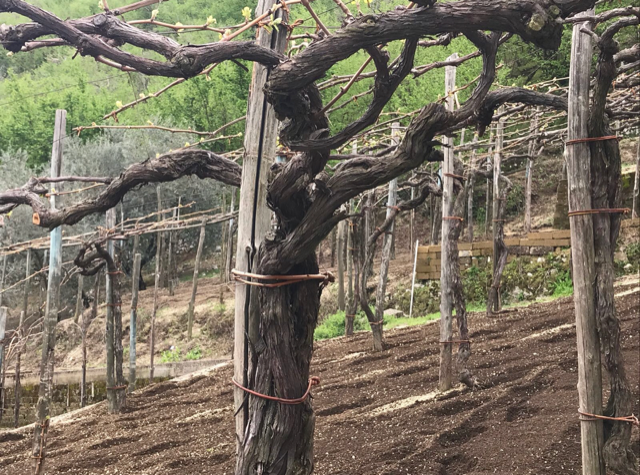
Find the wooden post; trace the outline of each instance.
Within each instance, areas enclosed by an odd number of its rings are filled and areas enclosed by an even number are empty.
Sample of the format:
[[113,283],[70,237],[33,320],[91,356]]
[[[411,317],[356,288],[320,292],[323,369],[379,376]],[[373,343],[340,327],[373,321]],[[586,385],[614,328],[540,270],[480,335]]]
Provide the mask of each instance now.
[[477,153],[476,145],[478,141],[478,136],[476,132],[473,139],[473,147],[471,152],[470,165],[469,165],[472,171],[469,175],[469,186],[467,200],[467,238],[468,242],[473,242],[474,237],[473,216],[473,205],[475,178],[476,157]]
[[[34,433],[33,455],[35,464],[35,475],[39,475],[43,469],[46,453],[46,435],[48,431],[54,364],[54,354],[56,337],[55,333],[60,303],[60,287],[62,276],[62,230],[60,226],[50,232],[49,270],[45,316],[43,324],[42,353],[40,370],[39,393],[36,411],[37,417]],[[66,125],[66,110],[56,110],[51,166],[51,177],[59,177],[61,173],[62,156]],[[51,186],[50,209],[55,209],[57,204],[55,188],[60,191],[61,185]]]
[[[114,278],[107,268],[106,277],[106,316],[105,320],[106,326],[106,381],[107,391],[108,411],[113,413],[118,410],[116,398],[116,392],[113,388],[116,386],[115,365],[115,343],[114,298]],[[106,213],[106,229],[114,229],[116,225],[116,213],[115,208],[111,208]],[[107,240],[107,251],[113,258],[114,252],[114,244],[113,240]]]
[[3,303],[4,293],[4,285],[6,273],[7,257],[6,253],[3,257],[2,269],[0,277],[0,305],[1,307]]
[[[373,345],[375,351],[382,351],[383,347],[383,327],[382,322],[384,318],[384,308],[389,267],[390,261],[395,223],[393,222],[385,233],[383,239],[382,253],[379,278],[376,296],[375,319],[377,323],[371,325],[373,337]],[[386,218],[389,218],[392,213],[392,208],[396,206],[397,200],[398,183],[396,178],[389,182],[388,189],[388,196],[386,214]],[[392,141],[395,145],[399,143],[399,131],[400,125],[397,121],[392,124]]]
[[[537,142],[536,138],[532,137],[529,143],[528,150],[528,155],[525,176],[525,206],[524,229],[524,233],[531,233],[531,206],[533,161]],[[530,134],[534,136],[538,134],[538,113],[536,112],[532,118],[530,125]]]
[[130,335],[129,358],[129,368],[128,389],[129,395],[135,390],[136,380],[136,354],[137,332],[137,313],[139,286],[139,280],[141,269],[141,253],[135,253],[134,257],[132,273],[132,293],[130,313]]
[[[254,62],[248,103],[244,145],[244,151],[239,208],[236,266],[240,271],[251,271],[253,267],[253,259],[260,244],[270,229],[271,213],[267,206],[266,197],[269,169],[275,155],[278,123],[271,105],[267,103],[263,89],[269,74],[269,68]],[[248,339],[257,334],[259,322],[257,311],[258,307],[257,292],[250,292],[251,286],[237,284],[235,294],[234,353],[234,380],[246,387],[248,383],[249,360],[248,356],[249,350]],[[236,437],[238,447],[242,447],[248,415],[248,405],[244,404],[246,393],[235,387],[234,396],[236,419]],[[286,45],[287,29],[281,28],[270,33],[263,29],[257,30],[257,44],[263,47],[270,48],[282,53]],[[255,12],[257,16],[269,10],[273,4],[273,0],[259,0]],[[286,22],[287,12],[280,8],[274,16],[281,18]]]
[[[492,228],[493,236],[492,275],[495,275],[497,267],[497,260],[499,253],[498,242],[502,221],[498,222],[498,219],[505,220],[500,214],[498,210],[500,205],[500,182],[504,127],[504,119],[499,119],[496,129],[495,151],[493,157],[493,187]],[[493,311],[497,312],[501,310],[501,305],[500,290],[498,287],[497,292],[497,297]]]
[[199,271],[199,266],[204,246],[206,227],[206,219],[203,219],[201,225],[198,246],[194,266],[191,297],[188,309],[188,326],[187,331],[188,339],[191,340],[194,316],[195,302],[197,291],[197,286]]
[[410,308],[409,317],[412,317],[413,305],[414,299],[415,283],[417,267],[418,248],[419,244],[419,240],[416,240],[414,247],[413,245],[414,251],[414,262],[412,276],[412,281],[410,301]]
[[[226,258],[224,274],[224,282],[229,282],[230,277],[232,268],[234,247],[234,238],[233,240],[235,225],[235,221],[233,218],[229,220],[227,234],[227,241]],[[232,188],[230,208],[229,210],[231,214],[235,211],[236,189]]]
[[[602,388],[600,348],[594,302],[594,287],[595,275],[593,221],[590,215],[577,215],[570,218],[571,245],[578,359],[578,389],[579,411],[598,415],[602,413]],[[568,99],[568,140],[588,138],[590,71],[593,49],[591,36],[581,30],[590,26],[588,22],[574,24],[573,28]],[[566,147],[570,211],[591,210],[590,144],[582,142]],[[603,452],[603,420],[581,420],[582,470],[583,475],[605,475]],[[592,9],[575,16],[593,16]]]
[[636,163],[635,176],[633,196],[632,217],[634,219],[638,218],[640,214],[640,137],[637,142]]
[[[87,313],[83,313],[82,330],[82,347],[81,384],[80,383],[81,395],[81,407],[85,406],[87,401],[86,390],[86,377],[87,359],[86,340],[86,336],[90,322],[97,317],[99,303],[100,283],[100,272],[98,272],[95,277],[94,288],[94,297],[90,317]],[[92,399],[93,397],[93,382],[92,384]]]
[[[454,184],[452,174],[454,174],[454,153],[453,148],[454,142],[452,137],[445,137],[444,158],[442,170],[443,189],[442,206],[441,268],[440,335],[440,352],[439,391],[448,391],[452,385],[452,343],[443,343],[452,340],[453,287],[452,276],[449,261],[451,243],[449,237],[454,201]],[[455,88],[456,78],[456,67],[448,65],[445,69],[445,93],[447,108],[450,112],[454,110],[454,97],[452,92]],[[455,53],[448,57],[447,62],[458,58],[459,54]]]
[[[493,193],[490,187],[491,179],[487,178],[486,181],[486,192],[485,215],[485,238],[488,238],[492,223],[491,221],[493,214],[492,216]],[[490,133],[488,149],[487,155],[488,155],[486,166],[487,171],[492,171],[492,165],[493,145],[494,141],[493,128],[491,128]]]
[[345,265],[344,261],[345,235],[345,220],[338,222],[337,231],[337,258],[338,270],[337,268],[338,276],[338,310],[345,311],[345,294],[344,269]]
[[4,344],[2,343],[5,337],[5,331],[7,315],[7,307],[0,307],[0,421],[1,423],[4,410],[4,378],[1,377],[4,372],[4,359],[5,351]]
[[[19,340],[24,339],[24,326],[28,313],[28,301],[30,281],[31,255],[31,248],[27,248],[26,255],[25,274],[26,274],[23,291],[23,304],[17,331]],[[20,380],[21,362],[21,356],[23,347],[21,342],[19,342],[16,352],[16,359],[14,379],[14,427],[18,427],[21,398],[21,384]]]
[[[352,336],[354,329],[354,323],[357,304],[354,292],[354,263],[355,249],[354,228],[355,224],[352,219],[348,219],[346,227],[347,241],[347,293],[345,313],[345,336]],[[354,200],[350,200],[348,211],[350,214],[354,213]],[[352,154],[357,155],[357,141],[354,140],[352,144]]]
[[[167,262],[167,276],[169,288],[169,295],[173,297],[175,290],[175,284],[176,266],[177,262],[174,255],[175,251],[176,231],[173,230],[169,232],[169,240]],[[177,209],[173,209],[173,214],[171,227],[175,229],[175,223],[177,220]]]
[[81,315],[83,306],[82,303],[82,299],[83,283],[84,277],[80,274],[78,274],[77,279],[77,287],[76,304],[74,318],[74,322],[77,324],[79,320],[79,316]]

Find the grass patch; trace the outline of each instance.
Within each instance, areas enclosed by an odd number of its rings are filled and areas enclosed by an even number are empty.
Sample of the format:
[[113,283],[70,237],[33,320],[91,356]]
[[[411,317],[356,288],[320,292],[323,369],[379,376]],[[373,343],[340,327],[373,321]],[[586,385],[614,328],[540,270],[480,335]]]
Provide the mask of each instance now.
[[385,317],[384,322],[383,329],[385,330],[390,329],[401,326],[409,326],[420,325],[424,324],[429,321],[440,318],[440,313],[436,312],[420,317]]
[[177,347],[171,350],[167,350],[162,352],[161,357],[161,362],[166,363],[182,361],[191,360],[198,360],[203,357],[203,353],[200,347],[196,346],[184,355],[181,354],[181,350]]
[[573,295],[573,284],[570,273],[568,271],[557,274],[555,281],[552,284],[553,289],[552,296],[554,298],[558,298]]

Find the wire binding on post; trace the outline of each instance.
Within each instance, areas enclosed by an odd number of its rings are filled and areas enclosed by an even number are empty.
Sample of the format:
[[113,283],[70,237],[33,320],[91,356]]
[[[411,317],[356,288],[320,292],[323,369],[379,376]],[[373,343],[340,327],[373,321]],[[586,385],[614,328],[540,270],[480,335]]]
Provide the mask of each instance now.
[[565,142],[565,145],[571,145],[581,143],[592,142],[596,141],[619,140],[621,139],[621,137],[614,135],[612,136],[594,137],[570,140]]
[[578,411],[581,421],[611,420],[614,421],[628,422],[634,425],[640,426],[640,421],[637,416],[631,414],[630,416],[614,417],[607,416],[594,414]]
[[569,217],[585,215],[601,214],[626,214],[630,212],[630,208],[604,208],[602,209],[590,209],[584,210],[570,211],[568,214]]
[[289,405],[297,405],[302,403],[306,401],[310,394],[311,389],[315,386],[320,384],[320,377],[314,376],[309,379],[309,384],[307,389],[305,393],[302,397],[294,399],[290,399],[280,398],[263,394],[249,389],[243,386],[237,382],[232,378],[231,380],[234,385],[240,389],[254,396],[264,399],[277,402],[282,404]]
[[[336,281],[332,273],[318,274],[286,275],[264,275],[240,271],[234,268],[231,272],[235,280],[246,285],[269,288],[273,288],[300,283],[301,282],[312,280],[321,280],[323,285]],[[278,281],[277,282],[271,283],[257,282],[247,279],[270,280]]]

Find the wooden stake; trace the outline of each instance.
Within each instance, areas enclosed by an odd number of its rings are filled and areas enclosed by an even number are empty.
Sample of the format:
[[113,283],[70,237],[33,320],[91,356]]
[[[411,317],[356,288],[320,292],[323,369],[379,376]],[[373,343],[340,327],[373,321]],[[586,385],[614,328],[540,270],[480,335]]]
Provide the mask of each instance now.
[[82,304],[82,299],[83,283],[84,277],[80,274],[78,274],[77,279],[77,288],[76,305],[74,317],[74,321],[77,325],[80,316],[82,312],[83,305]]
[[[495,150],[493,157],[493,199],[492,216],[496,219],[505,219],[500,214],[498,210],[500,203],[500,182],[504,127],[504,119],[499,119],[496,129]],[[493,238],[492,275],[495,275],[497,267],[497,258],[499,254],[498,243],[500,232],[501,223],[497,222],[493,222],[492,226]],[[493,310],[496,312],[500,311],[501,307],[500,289],[498,287],[497,292],[497,298],[495,301],[495,306]]]
[[411,319],[412,315],[414,298],[415,283],[417,266],[417,258],[418,252],[419,240],[416,240],[414,248],[414,262],[412,276],[412,282],[410,302],[410,312],[409,316]]
[[[26,252],[26,257],[25,272],[26,276],[24,284],[23,295],[23,304],[17,331],[20,341],[24,336],[24,326],[26,317],[28,314],[28,301],[30,281],[31,255],[31,248],[28,248]],[[20,406],[21,402],[21,384],[20,380],[21,362],[21,357],[23,346],[19,345],[16,352],[16,360],[14,380],[14,427],[18,427]]]
[[345,235],[345,220],[338,222],[337,231],[337,242],[338,284],[338,308],[341,312],[345,310],[345,284],[344,279],[345,265],[344,261]]
[[[525,176],[525,207],[524,228],[524,232],[528,234],[531,232],[531,205],[532,185],[533,157],[535,153],[536,143],[535,138],[532,138],[529,143],[528,150],[528,155]],[[530,129],[530,135],[537,135],[538,131],[538,115],[536,112],[531,120]]]
[[[169,290],[169,295],[172,296],[174,295],[175,288],[175,273],[176,261],[173,255],[175,252],[175,247],[176,231],[169,231],[169,240],[167,258],[167,275]],[[177,209],[174,209],[172,219],[174,222],[177,221]],[[169,226],[173,227],[176,225],[172,224]]]
[[[107,388],[112,388],[116,386],[115,365],[115,332],[114,309],[114,278],[108,271],[106,274],[106,317],[105,321],[106,325],[106,382]],[[117,412],[116,390],[107,390],[108,411],[111,413]],[[106,212],[106,229],[114,229],[116,225],[116,216],[115,207]],[[114,252],[114,242],[111,240],[107,240],[107,251],[113,258]]]
[[637,142],[636,162],[635,177],[634,186],[633,197],[632,218],[637,219],[640,214],[640,137]]
[[[40,475],[43,469],[46,453],[46,439],[52,392],[52,384],[54,368],[54,354],[56,337],[55,333],[58,317],[60,302],[60,287],[62,276],[62,230],[60,226],[50,231],[49,270],[45,316],[43,324],[42,353],[40,371],[39,394],[36,411],[37,419],[34,431],[34,441],[32,454],[34,457],[35,475]],[[62,154],[66,127],[66,110],[56,110],[51,166],[51,177],[61,177]],[[57,190],[52,183],[50,199],[50,209],[56,209],[57,199],[55,191],[60,191],[61,185],[56,183]]]
[[4,295],[4,285],[6,273],[7,258],[7,254],[6,253],[3,257],[2,269],[0,277],[0,306],[2,306]]
[[[474,237],[473,214],[473,200],[474,196],[475,174],[473,172],[469,174],[469,187],[467,199],[467,238],[468,242],[473,242]],[[471,170],[475,170],[477,152],[476,145],[478,141],[478,135],[474,134],[473,142],[474,146],[471,152],[471,156],[469,165]]]
[[[590,215],[578,215],[570,218],[571,243],[578,360],[578,395],[580,411],[598,415],[602,413],[602,387],[600,349],[594,303],[594,284],[595,278],[593,220]],[[590,71],[593,49],[591,36],[580,30],[590,28],[588,22],[574,24],[573,29],[568,98],[568,140],[588,138]],[[590,148],[588,143],[576,143],[566,148],[569,194],[569,211],[591,210]],[[582,470],[583,475],[605,475],[603,452],[603,420],[581,420]],[[591,9],[575,16],[592,16],[595,10]]]
[[[493,194],[490,188],[491,181],[488,177],[486,180],[486,192],[485,215],[485,238],[489,238],[489,231],[492,227],[492,223],[491,221],[493,216],[492,211],[493,198]],[[491,171],[492,167],[493,144],[494,142],[493,130],[491,128],[490,133],[488,152],[488,157],[486,165],[487,171]]]
[[[269,73],[269,69],[259,63],[254,63],[248,103],[244,145],[245,150],[243,165],[239,209],[236,266],[240,271],[251,271],[253,267],[253,260],[258,247],[270,229],[271,213],[267,206],[266,198],[269,170],[275,156],[278,123],[271,105],[267,103],[263,90]],[[259,323],[258,314],[257,292],[251,292],[251,287],[246,285],[236,285],[235,297],[234,350],[234,379],[246,388],[248,384],[249,360],[249,339],[257,337]],[[236,420],[236,437],[238,448],[242,447],[248,415],[248,406],[244,404],[246,393],[236,387],[234,397]],[[283,53],[286,45],[286,29],[280,28],[269,33],[266,29],[259,29],[256,44]],[[273,0],[259,0],[255,11],[257,16],[266,13],[273,4]],[[273,17],[282,17],[286,23],[287,12],[280,8]]]
[[[233,237],[235,228],[235,221],[233,218],[229,220],[227,231],[226,259],[224,273],[224,283],[229,282],[230,277],[233,264],[234,241]],[[232,187],[230,209],[231,214],[235,211],[236,189]]]
[[[94,288],[94,297],[90,317],[87,312],[83,313],[82,330],[82,355],[81,378],[81,382],[80,386],[81,390],[81,407],[85,406],[87,402],[86,389],[86,376],[87,360],[86,337],[90,322],[97,317],[99,303],[100,283],[100,272],[98,272],[95,277]],[[92,382],[92,399],[94,396],[94,387]]]
[[[453,284],[453,276],[451,272],[449,260],[451,243],[449,237],[451,222],[450,218],[453,212],[454,198],[454,182],[450,174],[454,174],[454,155],[453,148],[454,142],[452,137],[445,137],[444,158],[442,170],[443,189],[442,206],[441,268],[440,335],[440,352],[439,391],[448,391],[452,385],[452,344],[441,343],[452,340]],[[445,95],[447,99],[447,110],[454,111],[454,97],[452,92],[455,88],[456,80],[456,67],[448,65],[445,69]],[[447,61],[458,59],[459,55],[455,53],[448,57]]]
[[4,372],[4,359],[5,351],[4,344],[2,343],[5,337],[5,331],[7,315],[7,307],[0,307],[0,422],[1,422],[4,410],[4,378],[1,376]]
[[134,391],[136,382],[136,354],[137,332],[137,313],[139,286],[139,281],[141,269],[141,253],[135,253],[134,257],[132,273],[132,295],[130,313],[130,335],[129,358],[129,366],[128,393],[130,394]]
[[194,316],[195,302],[197,291],[197,287],[199,271],[199,267],[204,245],[206,228],[206,221],[204,218],[201,225],[200,233],[196,257],[195,259],[192,283],[192,288],[191,297],[188,309],[188,322],[187,335],[189,340],[191,341]]

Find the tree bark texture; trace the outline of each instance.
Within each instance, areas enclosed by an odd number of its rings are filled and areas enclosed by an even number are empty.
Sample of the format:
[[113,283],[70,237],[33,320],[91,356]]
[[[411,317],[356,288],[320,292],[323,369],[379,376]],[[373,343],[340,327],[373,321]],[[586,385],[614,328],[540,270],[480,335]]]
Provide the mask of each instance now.
[[[616,311],[614,285],[615,276],[614,257],[621,219],[620,214],[601,213],[593,215],[594,256],[595,272],[595,316],[598,327],[604,366],[609,376],[610,394],[603,415],[611,417],[624,417],[630,415],[634,408],[634,395],[626,374],[620,341],[621,337],[620,321]],[[621,158],[618,140],[591,142],[590,147],[591,169],[591,206],[595,209],[619,208],[621,200],[620,192],[621,182]],[[588,126],[589,137],[602,137],[614,135],[605,112],[607,94],[617,74],[614,56],[619,50],[618,43],[612,38],[616,27],[615,23],[601,35],[598,45],[599,53],[595,76],[595,85]],[[607,420],[603,422],[604,440],[604,458],[607,469],[621,475],[636,475],[639,469],[638,462],[631,443],[632,426],[629,422]],[[619,20],[618,25],[625,21]]]
[[[468,199],[467,208],[467,238],[468,242],[473,242],[474,236],[474,215],[473,213],[475,177],[476,176],[475,169],[477,165],[476,163],[477,149],[474,147],[471,152],[471,156],[469,162],[469,166],[472,171],[468,176],[466,186],[467,190],[467,201]],[[474,133],[473,145],[476,145],[478,140],[478,135]]]

